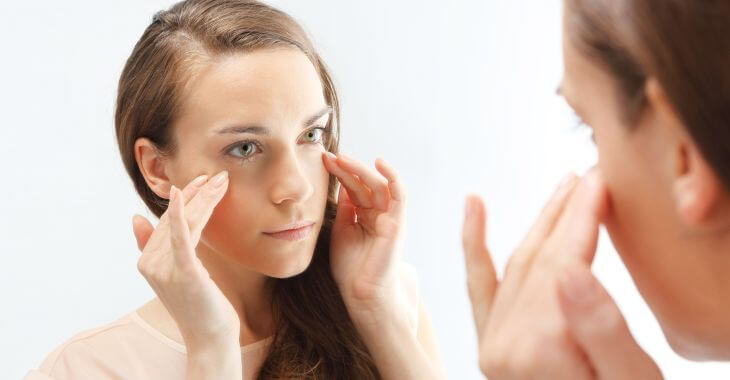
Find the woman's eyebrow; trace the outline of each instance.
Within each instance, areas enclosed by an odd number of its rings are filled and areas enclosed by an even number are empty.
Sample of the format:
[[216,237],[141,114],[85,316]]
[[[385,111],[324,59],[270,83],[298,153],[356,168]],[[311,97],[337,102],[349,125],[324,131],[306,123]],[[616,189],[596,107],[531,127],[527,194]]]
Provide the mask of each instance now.
[[[214,132],[216,134],[243,134],[270,135],[270,130],[264,127],[254,126],[232,125],[219,129]],[[327,106],[306,120],[302,127],[305,128],[310,126],[324,116],[332,113],[334,109],[330,106]]]
[[315,114],[311,117],[307,119],[303,125],[304,128],[308,127],[315,123],[317,121],[324,116],[332,113],[333,112],[333,108],[331,106],[327,106]]
[[231,126],[225,127],[215,131],[215,134],[242,134],[246,133],[260,135],[269,135],[270,131],[266,128],[258,126],[246,126],[235,125]]

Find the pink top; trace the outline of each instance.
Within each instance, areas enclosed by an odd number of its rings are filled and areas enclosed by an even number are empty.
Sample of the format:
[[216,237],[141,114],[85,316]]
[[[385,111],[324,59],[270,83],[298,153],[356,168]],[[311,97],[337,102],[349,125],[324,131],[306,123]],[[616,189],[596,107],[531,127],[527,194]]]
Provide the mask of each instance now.
[[[92,329],[80,332],[57,348],[44,360],[39,369],[29,371],[23,380],[102,379],[107,378],[130,379],[185,379],[186,351],[185,346],[169,338],[151,326],[134,311],[114,322]],[[273,336],[263,340],[241,347],[244,379],[253,379],[264,359]]]
[[[149,379],[184,379],[186,366],[186,350],[185,346],[169,338],[151,326],[134,311],[114,322],[92,329],[80,332],[57,348],[44,360],[39,369],[27,373],[23,380],[109,379],[107,378],[144,380]],[[397,299],[404,307],[412,331],[416,332],[418,328],[419,310],[418,282],[415,268],[409,264],[401,263],[399,280],[402,286],[398,286]],[[269,346],[274,337],[270,337],[242,347],[243,379],[248,380],[253,379],[267,355]]]

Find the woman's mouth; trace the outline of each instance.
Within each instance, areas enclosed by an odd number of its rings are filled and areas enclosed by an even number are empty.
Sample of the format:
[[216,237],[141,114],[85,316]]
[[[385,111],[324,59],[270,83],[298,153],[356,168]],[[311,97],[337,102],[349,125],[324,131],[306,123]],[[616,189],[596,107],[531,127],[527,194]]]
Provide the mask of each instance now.
[[272,231],[264,231],[263,233],[268,236],[274,238],[289,241],[297,241],[305,239],[311,232],[315,223],[308,221],[303,222],[299,222],[287,225]]

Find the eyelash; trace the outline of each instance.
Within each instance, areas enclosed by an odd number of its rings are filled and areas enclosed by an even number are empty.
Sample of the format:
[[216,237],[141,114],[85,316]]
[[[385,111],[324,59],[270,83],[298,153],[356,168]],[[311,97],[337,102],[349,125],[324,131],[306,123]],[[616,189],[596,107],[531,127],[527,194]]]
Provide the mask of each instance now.
[[[241,165],[249,161],[255,157],[256,153],[253,154],[246,157],[242,157],[230,154],[233,150],[247,144],[253,144],[258,151],[257,153],[261,151],[261,144],[256,140],[244,140],[236,143],[231,146],[225,150],[226,154],[238,160]],[[319,140],[315,142],[305,142],[308,144],[320,144],[324,145],[329,135],[330,130],[329,126],[325,127],[314,127],[307,130],[299,136],[301,137],[315,130],[321,130],[322,134]]]

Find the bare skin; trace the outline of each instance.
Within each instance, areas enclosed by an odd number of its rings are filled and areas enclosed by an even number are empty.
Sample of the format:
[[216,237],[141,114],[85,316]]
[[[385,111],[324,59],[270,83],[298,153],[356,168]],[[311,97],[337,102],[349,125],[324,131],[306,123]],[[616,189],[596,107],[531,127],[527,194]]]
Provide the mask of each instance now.
[[730,256],[725,254],[730,244],[730,196],[718,176],[705,160],[657,79],[649,75],[644,86],[646,105],[636,126],[625,125],[616,82],[612,75],[577,49],[571,40],[570,14],[565,14],[563,47],[565,70],[560,92],[585,123],[592,128],[599,154],[598,165],[566,194],[564,186],[550,202],[523,243],[514,253],[502,279],[497,279],[485,240],[485,211],[480,199],[470,199],[464,226],[464,244],[474,317],[480,337],[480,362],[482,370],[491,379],[554,378],[598,379],[659,379],[663,376],[651,358],[637,345],[617,305],[589,270],[595,251],[599,225],[603,224],[642,295],[657,318],[669,343],[676,352],[690,359],[730,360],[730,307],[726,301],[730,288]]
[[[160,156],[150,141],[141,137],[136,144],[137,161],[149,187],[161,197],[170,198],[173,186],[193,193],[191,181],[200,175],[210,177],[223,171],[229,174],[225,190],[214,198],[208,220],[195,215],[188,250],[183,250],[201,275],[186,284],[202,306],[192,311],[186,306],[192,299],[173,295],[180,290],[180,282],[149,281],[156,276],[144,275],[159,296],[138,309],[140,316],[164,334],[200,354],[189,359],[190,370],[200,375],[239,379],[234,356],[240,357],[240,347],[269,337],[274,333],[271,311],[270,279],[290,277],[303,272],[311,262],[318,233],[322,227],[330,173],[342,184],[338,200],[338,212],[331,239],[331,270],[352,320],[375,356],[376,364],[385,378],[442,378],[442,370],[429,320],[423,307],[419,305],[418,328],[407,315],[408,305],[421,304],[398,267],[404,220],[405,192],[395,170],[379,159],[374,170],[346,156],[334,156],[324,150],[325,127],[332,111],[325,102],[319,77],[308,58],[297,49],[281,48],[217,57],[198,71],[188,84],[179,115],[173,127],[178,149],[173,157]],[[134,230],[144,258],[146,236],[157,234],[162,221],[155,230],[143,217],[135,217]],[[210,330],[210,321],[230,327]],[[213,342],[199,348],[192,342]],[[153,255],[166,256],[165,250],[160,251]]]

